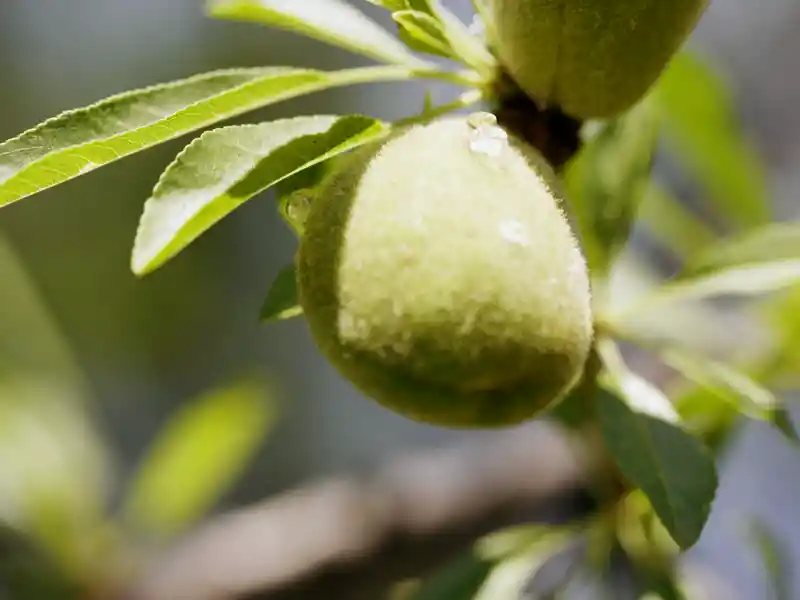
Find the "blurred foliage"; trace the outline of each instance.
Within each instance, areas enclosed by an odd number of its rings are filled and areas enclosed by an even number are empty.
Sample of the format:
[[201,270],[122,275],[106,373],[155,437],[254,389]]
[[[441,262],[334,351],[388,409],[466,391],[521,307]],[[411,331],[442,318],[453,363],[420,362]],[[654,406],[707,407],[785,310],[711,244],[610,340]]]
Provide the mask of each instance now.
[[[636,576],[644,598],[690,599],[676,560],[702,533],[718,486],[715,462],[739,416],[770,421],[795,443],[798,437],[775,385],[796,386],[799,366],[800,223],[772,224],[763,166],[741,131],[726,87],[705,62],[685,51],[676,57],[649,95],[627,113],[607,122],[585,124],[585,144],[567,167],[566,183],[597,288],[598,367],[570,400],[588,408],[586,420],[599,427],[604,446],[619,472],[619,497],[584,523],[521,528],[488,536],[440,574],[397,590],[401,598],[456,600],[515,597],[562,598],[579,571],[605,578],[603,560],[621,554]],[[0,515],[0,548],[12,558],[0,564],[0,590],[35,598],[54,593],[97,595],[124,583],[130,563],[142,549],[163,545],[208,513],[236,480],[277,421],[275,386],[255,378],[210,390],[177,411],[153,441],[128,481],[119,512],[113,507],[114,457],[94,423],[90,392],[72,356],[7,243],[0,246],[3,312],[0,321]],[[471,89],[450,105],[432,106],[402,122],[414,124],[476,103],[491,93],[496,64],[490,50],[491,22],[478,34],[435,0],[371,1],[391,12],[397,37],[343,1],[220,0],[209,4],[209,15],[228,20],[256,22],[330,43],[388,65],[328,71],[296,67],[264,67],[218,71],[113,96],[85,108],[68,111],[0,144],[0,205],[10,204],[137,152],[276,102],[350,84],[434,80]],[[164,172],[146,205],[134,246],[131,268],[140,276],[162,266],[238,206],[274,184],[281,199],[278,212],[297,235],[302,236],[302,213],[291,201],[311,193],[324,172],[323,162],[391,131],[385,123],[362,115],[318,115],[211,129],[190,143]],[[655,281],[628,303],[613,294],[631,231],[639,220],[680,260],[681,269],[666,281]],[[737,318],[769,333],[768,342],[744,358],[731,351],[713,357],[697,346],[687,323],[716,318],[719,298],[733,299]],[[653,182],[652,167],[660,141],[708,197],[711,219],[702,219],[682,206],[669,188]],[[681,385],[664,389],[628,367],[618,342],[642,349],[662,367],[669,367]],[[265,321],[299,316],[288,268],[280,272],[261,312]],[[754,536],[777,596],[788,597],[778,541],[762,527]],[[413,54],[412,49],[457,63],[444,66]]]

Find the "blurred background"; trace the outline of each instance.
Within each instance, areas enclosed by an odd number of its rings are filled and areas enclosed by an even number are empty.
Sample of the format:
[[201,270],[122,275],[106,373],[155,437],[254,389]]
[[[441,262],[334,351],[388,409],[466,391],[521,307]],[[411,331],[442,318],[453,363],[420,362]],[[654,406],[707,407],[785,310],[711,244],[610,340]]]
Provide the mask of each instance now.
[[[114,481],[122,482],[173,410],[205,391],[256,373],[276,380],[281,413],[277,427],[262,445],[257,458],[216,507],[217,511],[262,499],[317,477],[372,468],[398,453],[483,435],[453,432],[412,423],[362,399],[316,352],[301,318],[267,326],[258,324],[258,311],[274,274],[291,259],[297,242],[278,215],[269,192],[243,206],[158,272],[140,281],[129,272],[129,256],[141,207],[162,169],[190,138],[183,138],[112,165],[0,211],[0,230],[11,246],[0,255],[0,273],[12,273],[15,254],[27,273],[3,277],[0,292],[0,329],[18,340],[33,334],[12,328],[22,317],[7,307],[34,303],[11,286],[26,278],[37,292],[61,338],[46,342],[48,349],[65,345],[89,388],[91,414],[114,453]],[[222,67],[289,64],[330,69],[367,64],[358,57],[297,36],[252,25],[206,20],[199,0],[146,0],[110,2],[106,0],[1,0],[0,5],[0,139],[5,139],[63,110],[87,104],[118,92]],[[691,44],[712,61],[731,87],[749,136],[767,161],[775,209],[782,218],[797,218],[800,166],[800,5],[794,0],[713,0]],[[781,438],[762,424],[750,424],[723,466],[722,491],[705,534],[694,554],[729,580],[746,600],[764,597],[761,568],[730,525],[740,511],[755,513],[781,530],[791,545],[792,562],[800,566],[800,459]],[[320,93],[247,115],[240,122],[315,113],[361,113],[390,120],[419,111],[426,88],[421,83],[371,85]],[[57,360],[31,342],[25,362],[45,371]],[[17,461],[12,444],[0,445],[0,465]],[[470,0],[454,0],[448,3],[466,19],[471,18]],[[355,0],[363,9],[389,26],[382,12]],[[443,101],[452,90],[433,83],[434,96]],[[122,487],[111,482],[111,497],[118,498]],[[634,252],[650,251],[642,237]],[[794,578],[800,590],[800,567]]]

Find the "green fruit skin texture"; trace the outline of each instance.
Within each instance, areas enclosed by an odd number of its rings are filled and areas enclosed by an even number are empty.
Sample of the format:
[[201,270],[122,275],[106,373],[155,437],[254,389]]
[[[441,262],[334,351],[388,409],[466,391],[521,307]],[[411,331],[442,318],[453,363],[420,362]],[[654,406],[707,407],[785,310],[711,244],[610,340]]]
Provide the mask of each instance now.
[[492,10],[497,30],[497,53],[508,73],[528,96],[547,106],[559,106],[563,112],[578,119],[609,118],[625,111],[643,97],[690,34],[708,5],[708,0],[493,0]]
[[500,143],[501,151],[495,154],[471,149],[476,131],[466,118],[455,117],[407,128],[379,142],[359,149],[342,161],[324,181],[310,209],[297,258],[299,298],[312,335],[324,356],[361,391],[397,413],[421,422],[460,428],[497,427],[518,423],[532,417],[562,397],[579,378],[593,338],[589,283],[586,264],[557,200],[554,174],[539,154],[512,138]]

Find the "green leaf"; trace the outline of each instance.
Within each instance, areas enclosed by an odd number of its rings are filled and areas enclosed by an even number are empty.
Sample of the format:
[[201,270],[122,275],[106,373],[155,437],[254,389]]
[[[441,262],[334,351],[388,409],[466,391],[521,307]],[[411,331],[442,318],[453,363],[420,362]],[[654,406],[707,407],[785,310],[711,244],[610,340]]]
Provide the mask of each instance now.
[[370,67],[331,72],[280,67],[217,71],[175,82],[129,92],[108,98],[86,108],[66,112],[0,144],[0,207],[86,173],[111,162],[195,130],[263,106],[332,87],[378,81],[405,80],[416,75],[434,76],[432,71],[419,72],[400,67]]
[[408,8],[408,4],[406,0],[365,0],[365,1],[390,11],[395,11],[404,10]]
[[710,199],[715,202],[720,216],[738,226],[746,227],[767,222],[771,219],[769,206],[765,170],[758,156],[741,130],[736,108],[725,85],[707,65],[684,51],[674,58],[656,86],[655,91],[665,118],[664,128],[667,145],[685,162],[694,175],[710,194]]
[[294,264],[290,264],[279,271],[268,292],[267,297],[261,309],[260,318],[262,322],[270,322],[288,319],[302,314],[302,309],[298,303],[297,288]]
[[237,478],[277,420],[277,411],[270,390],[259,384],[249,381],[208,392],[182,408],[171,418],[147,451],[130,482],[123,509],[123,518],[137,530],[158,538],[176,534],[205,513]]
[[659,114],[653,101],[648,96],[625,115],[607,122],[568,165],[565,177],[567,196],[572,202],[590,269],[600,274],[607,272],[616,256],[627,242],[639,205],[650,185],[649,179],[659,136]]
[[703,251],[718,239],[716,234],[700,219],[696,216],[676,198],[657,185],[651,183],[643,200],[638,213],[639,219],[646,229],[663,248],[671,252],[684,262]]
[[224,127],[204,133],[184,149],[162,175],[145,207],[135,241],[132,259],[132,270],[140,275],[153,271],[178,253],[208,229],[247,200],[279,181],[309,167],[384,135],[389,129],[375,119],[359,116],[311,116],[286,119],[260,124]]
[[497,598],[551,598],[553,593],[558,593],[571,573],[585,558],[585,545],[576,539],[581,534],[581,525],[575,523],[566,525],[523,525],[492,533],[480,540],[477,545],[477,552],[486,559],[495,561],[496,565],[474,600],[493,600]]
[[702,273],[735,266],[795,259],[800,260],[800,221],[782,222],[768,224],[740,234],[727,237],[707,247],[690,261],[686,268],[688,273]]
[[656,513],[676,543],[685,549],[696,543],[706,523],[717,488],[717,477],[714,463],[708,452],[700,442],[677,425],[638,411],[614,393],[602,391],[598,395],[598,408],[599,422],[607,448],[625,478],[647,495]]
[[[638,412],[672,423],[679,422],[679,416],[674,406],[667,396],[653,384],[628,369],[616,345],[609,339],[599,339],[596,345],[604,368],[599,375],[598,380],[602,387],[615,393],[626,401],[630,407]],[[600,392],[595,390],[595,395]]]
[[494,566],[492,562],[479,557],[472,553],[467,553],[453,561],[443,569],[425,581],[409,596],[409,600],[472,600],[483,585]]
[[680,302],[695,301],[722,296],[744,297],[761,295],[786,289],[800,282],[800,260],[785,260],[748,266],[736,267],[720,270],[707,275],[674,280],[661,286],[656,290],[637,301],[631,306],[614,311],[616,313],[606,315],[606,319],[612,324],[618,322],[624,325],[627,320],[640,318],[648,314],[657,314]]
[[788,549],[780,542],[775,534],[762,520],[754,518],[749,521],[749,528],[750,538],[763,563],[769,585],[772,591],[771,598],[775,600],[788,600],[792,598],[791,568],[788,559]]
[[674,347],[660,349],[659,355],[665,363],[680,373],[688,380],[700,386],[710,393],[732,405],[741,413],[751,418],[766,421],[776,426],[794,443],[800,443],[800,438],[792,423],[788,412],[777,397],[744,373],[731,366],[685,350]]
[[425,67],[427,63],[410,53],[401,42],[360,11],[343,0],[308,0],[296,1],[276,0],[211,0],[207,6],[210,16],[222,19],[256,22],[273,27],[291,31],[385,62],[416,67]]
[[403,10],[392,13],[392,17],[398,24],[400,38],[411,48],[416,51],[447,58],[455,58],[455,54],[448,41],[441,23],[433,17],[420,11],[410,10]]
[[452,57],[475,69],[479,72],[488,77],[492,76],[496,65],[496,61],[480,39],[471,33],[465,24],[452,12],[446,8],[440,0],[407,0],[408,7],[415,12],[423,13],[435,19],[439,24],[441,32]]

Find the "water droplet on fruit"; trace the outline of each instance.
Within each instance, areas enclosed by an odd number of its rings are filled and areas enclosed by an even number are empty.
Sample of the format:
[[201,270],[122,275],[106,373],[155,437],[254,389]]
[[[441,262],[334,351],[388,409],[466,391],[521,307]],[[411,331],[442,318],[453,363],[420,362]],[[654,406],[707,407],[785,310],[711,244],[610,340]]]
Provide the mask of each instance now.
[[513,220],[508,220],[501,223],[499,227],[500,234],[507,242],[524,247],[529,246],[530,242],[524,227],[519,221]]
[[471,129],[469,145],[470,149],[474,152],[494,157],[500,156],[508,145],[508,135],[502,128],[497,125],[497,118],[493,114],[486,112],[478,112],[470,115],[467,119],[467,123]]
[[283,202],[283,212],[285,217],[292,225],[296,230],[301,231],[309,212],[314,195],[312,190],[308,189],[300,189],[291,193]]
[[482,39],[485,38],[486,30],[485,24],[483,20],[480,15],[475,14],[468,28],[469,33],[473,35]]

